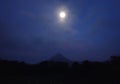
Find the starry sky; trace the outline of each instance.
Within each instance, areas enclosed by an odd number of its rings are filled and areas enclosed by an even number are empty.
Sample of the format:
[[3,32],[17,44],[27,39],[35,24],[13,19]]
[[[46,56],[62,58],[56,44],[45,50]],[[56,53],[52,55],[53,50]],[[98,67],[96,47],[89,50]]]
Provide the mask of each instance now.
[[[118,0],[0,0],[0,57],[4,59],[15,60],[24,61],[28,63],[35,63],[48,59],[54,55],[54,54],[59,53],[63,54],[66,58],[77,61],[88,60],[95,61],[103,61],[107,59],[112,55],[120,55],[120,1]],[[60,22],[59,19],[58,15],[58,11],[63,9],[66,11],[67,17],[66,17],[64,22]]]

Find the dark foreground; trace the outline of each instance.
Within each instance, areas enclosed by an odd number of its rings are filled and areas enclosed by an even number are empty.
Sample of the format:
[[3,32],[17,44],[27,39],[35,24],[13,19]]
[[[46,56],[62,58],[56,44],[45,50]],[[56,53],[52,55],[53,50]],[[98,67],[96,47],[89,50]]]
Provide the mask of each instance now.
[[84,61],[83,63],[79,64],[77,62],[71,63],[71,65],[67,64],[69,63],[61,62],[43,62],[39,64],[33,65],[29,65],[24,63],[5,61],[1,60],[0,63],[0,84],[120,84],[120,57],[112,57],[110,61],[104,62],[103,63],[99,62],[94,62]]

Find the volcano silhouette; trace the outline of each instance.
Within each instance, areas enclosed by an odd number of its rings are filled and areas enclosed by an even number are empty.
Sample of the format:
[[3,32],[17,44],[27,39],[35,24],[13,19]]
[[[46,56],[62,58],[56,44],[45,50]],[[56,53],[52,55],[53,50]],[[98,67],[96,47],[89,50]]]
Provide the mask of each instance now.
[[53,56],[53,57],[49,59],[49,61],[60,62],[69,62],[71,61],[62,55],[63,54],[58,53],[57,54]]

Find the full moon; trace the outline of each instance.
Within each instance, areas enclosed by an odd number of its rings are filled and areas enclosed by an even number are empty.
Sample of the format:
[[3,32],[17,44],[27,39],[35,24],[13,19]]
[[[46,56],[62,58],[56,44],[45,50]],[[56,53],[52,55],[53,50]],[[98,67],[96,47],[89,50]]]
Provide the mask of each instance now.
[[62,11],[59,13],[60,18],[63,19],[66,17],[66,12]]

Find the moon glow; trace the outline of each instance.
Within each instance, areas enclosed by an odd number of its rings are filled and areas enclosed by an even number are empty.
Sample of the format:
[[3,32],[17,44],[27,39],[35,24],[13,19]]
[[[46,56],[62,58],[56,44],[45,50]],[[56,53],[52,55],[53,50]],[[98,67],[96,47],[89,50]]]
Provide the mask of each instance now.
[[58,20],[58,22],[63,24],[63,23],[67,24],[66,23],[68,19],[69,13],[68,9],[64,6],[62,6],[58,8],[56,12]]
[[61,19],[64,19],[66,17],[66,13],[63,11],[61,11],[59,15]]

